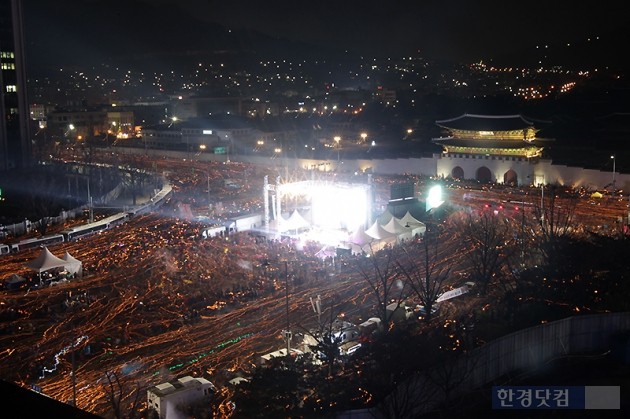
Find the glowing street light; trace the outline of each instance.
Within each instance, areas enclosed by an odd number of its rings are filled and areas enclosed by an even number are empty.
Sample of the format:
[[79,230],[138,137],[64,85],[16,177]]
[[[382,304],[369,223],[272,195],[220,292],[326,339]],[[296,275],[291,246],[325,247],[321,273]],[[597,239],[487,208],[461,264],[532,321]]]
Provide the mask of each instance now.
[[340,136],[336,136],[335,135],[334,140],[336,143],[336,145],[338,153],[338,163],[340,160],[340,156],[339,151],[341,138]]
[[207,178],[207,196],[208,206],[209,212],[211,207],[210,198],[210,179],[209,172],[206,172]]
[[[286,321],[286,330],[283,331],[283,334],[286,340],[286,347],[287,351],[286,356],[290,356],[291,345],[290,344],[292,336],[290,329],[289,306],[289,287],[288,260],[280,261],[284,264],[285,288],[285,299]],[[265,260],[261,265],[266,268],[272,265],[269,261]]]
[[612,189],[614,194],[615,189],[615,185],[616,179],[615,180],[616,174],[616,160],[615,155],[611,155],[610,157],[613,161],[612,176]]
[[367,133],[363,132],[360,135],[362,142],[363,143],[365,143],[367,137]]
[[[210,197],[210,177],[209,172],[204,170],[193,167],[192,170],[193,174],[196,170],[205,174],[206,174],[207,180],[207,194],[208,208],[209,212],[211,208]],[[205,145],[201,145],[200,144],[200,148],[203,146],[205,149]]]
[[541,175],[542,181],[540,184],[541,190],[541,203],[540,205],[541,209],[541,213],[540,220],[542,224],[544,221],[545,216],[544,207],[544,194],[545,178],[544,174]]
[[76,128],[74,124],[70,123],[68,126],[68,128],[65,133],[64,136],[67,138],[72,138],[74,135]]

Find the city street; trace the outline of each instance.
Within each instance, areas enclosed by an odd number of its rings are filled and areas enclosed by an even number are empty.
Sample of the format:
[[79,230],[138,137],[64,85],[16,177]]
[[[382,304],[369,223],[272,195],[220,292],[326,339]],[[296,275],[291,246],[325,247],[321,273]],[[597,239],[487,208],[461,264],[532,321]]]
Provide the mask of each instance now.
[[[297,347],[299,333],[318,323],[309,300],[321,295],[322,306],[345,314],[348,320],[357,323],[375,315],[375,303],[368,283],[359,273],[352,259],[345,262],[322,260],[314,256],[316,248],[298,252],[286,243],[277,241],[261,243],[245,232],[227,237],[201,238],[202,223],[178,217],[178,202],[188,202],[197,213],[208,211],[207,197],[211,195],[214,209],[219,201],[224,212],[252,208],[260,210],[262,198],[262,175],[267,170],[234,163],[191,170],[191,162],[165,160],[152,163],[157,171],[167,171],[170,180],[177,190],[173,198],[157,213],[140,216],[110,230],[73,242],[53,245],[48,248],[59,257],[66,251],[83,262],[84,278],[38,289],[0,292],[0,370],[4,379],[40,387],[45,394],[62,401],[72,401],[76,392],[76,405],[97,415],[110,411],[108,374],[115,374],[125,388],[123,406],[132,402],[135,387],[143,388],[183,375],[204,376],[215,383],[223,400],[228,401],[232,390],[226,383],[235,376],[252,374],[258,356],[286,347],[281,331],[287,326],[285,284],[289,284],[289,320]],[[448,201],[455,206],[483,209],[488,203],[520,222],[522,216],[531,221],[532,211],[528,205],[538,201],[540,189],[533,188],[517,198],[526,213],[515,213],[506,200],[518,201],[504,189],[482,190],[452,188],[447,191]],[[613,232],[618,218],[627,214],[627,201],[608,198],[596,200],[580,198],[575,214],[576,220],[597,232]],[[459,286],[468,269],[456,234],[447,234],[439,249],[439,258],[454,268],[446,286]],[[24,263],[36,257],[40,249],[3,256],[0,277],[5,278],[15,273],[29,275]],[[225,178],[248,180],[248,185],[237,193],[223,187]],[[455,298],[445,306],[445,316],[459,316]],[[467,304],[487,304],[483,299],[469,300]],[[377,183],[386,189],[389,181],[385,179]]]

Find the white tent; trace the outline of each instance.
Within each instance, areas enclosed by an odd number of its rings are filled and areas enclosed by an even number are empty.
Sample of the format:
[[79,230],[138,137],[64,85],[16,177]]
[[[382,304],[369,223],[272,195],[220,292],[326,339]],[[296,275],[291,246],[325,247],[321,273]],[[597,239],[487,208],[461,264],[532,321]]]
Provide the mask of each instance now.
[[298,230],[302,228],[305,228],[310,226],[309,222],[304,219],[300,213],[295,209],[289,218],[284,225],[285,230]]
[[38,257],[26,263],[25,266],[39,273],[47,271],[56,268],[64,268],[68,262],[54,255],[45,247],[44,247]]
[[277,219],[270,220],[267,226],[268,230],[269,230],[276,233],[280,233],[286,231],[287,222],[284,218],[280,217]]
[[321,259],[325,259],[329,257],[335,257],[336,255],[336,250],[334,247],[330,246],[325,246],[317,252],[315,255]]
[[383,228],[387,231],[396,235],[397,240],[410,239],[412,235],[410,227],[406,227],[399,222],[398,219],[393,217],[386,225],[383,225]]
[[422,222],[418,220],[414,217],[407,211],[405,215],[400,219],[399,218],[400,223],[404,226],[410,226],[412,236],[418,235],[421,236],[426,232],[426,225]]
[[348,238],[343,241],[344,244],[349,246],[353,254],[360,254],[369,251],[369,246],[376,240],[364,232],[366,231],[361,227],[348,236]]
[[11,277],[7,278],[4,280],[4,284],[5,288],[10,289],[16,289],[27,283],[27,279],[21,276],[16,274],[12,274]]
[[368,235],[362,227],[349,235],[345,242],[356,245],[360,247],[370,243],[375,240],[373,236]]
[[365,229],[365,233],[371,237],[378,240],[391,239],[396,237],[397,235],[386,230],[379,224],[378,220],[373,223],[371,227],[366,230]]
[[402,224],[398,220],[397,218],[391,218],[389,222],[385,224],[382,225],[383,228],[388,231],[397,235],[399,235],[410,232],[410,228],[406,227]]
[[390,209],[387,209],[377,217],[377,222],[378,220],[379,224],[384,225],[388,223],[393,218],[394,218],[393,214],[388,210]]
[[409,226],[418,225],[423,225],[425,224],[421,222],[411,215],[409,211],[407,211],[403,217],[399,219],[399,220],[402,225],[411,225]]
[[63,257],[63,260],[66,261],[65,269],[70,273],[72,274],[76,274],[77,276],[81,276],[82,274],[82,262],[75,258],[66,251]]

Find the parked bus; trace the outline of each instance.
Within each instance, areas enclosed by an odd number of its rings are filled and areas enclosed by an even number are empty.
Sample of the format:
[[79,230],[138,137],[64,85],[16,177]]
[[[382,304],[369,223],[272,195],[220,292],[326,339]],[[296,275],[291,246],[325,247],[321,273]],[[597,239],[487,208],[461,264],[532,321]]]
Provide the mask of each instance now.
[[107,217],[101,220],[68,229],[61,232],[65,239],[65,241],[72,241],[82,237],[106,230],[114,226],[124,223],[128,219],[129,215],[126,213],[117,213],[117,214]]
[[25,250],[42,246],[46,246],[52,244],[60,243],[64,242],[64,236],[61,234],[54,234],[52,235],[44,236],[39,238],[35,238],[27,239],[21,241],[17,243],[11,244],[11,252],[17,252]]

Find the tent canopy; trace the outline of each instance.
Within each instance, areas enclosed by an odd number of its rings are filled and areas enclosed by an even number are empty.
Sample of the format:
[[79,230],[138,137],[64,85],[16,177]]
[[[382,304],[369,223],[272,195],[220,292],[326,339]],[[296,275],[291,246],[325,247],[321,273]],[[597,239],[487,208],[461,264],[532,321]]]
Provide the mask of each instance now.
[[397,235],[400,235],[406,233],[410,233],[410,228],[406,227],[402,224],[396,218],[392,217],[388,223],[384,225],[383,224],[383,228],[391,233],[393,233]]
[[316,254],[316,256],[322,259],[324,259],[328,257],[335,257],[336,255],[336,250],[334,247],[330,246],[324,246],[323,248],[319,250]]
[[283,227],[287,230],[297,230],[303,228],[309,227],[310,226],[309,222],[305,220],[303,216],[296,210],[294,210],[290,217],[286,222]]
[[379,224],[377,219],[372,225],[369,229],[365,230],[365,233],[371,237],[378,240],[392,238],[397,236],[397,235],[386,230]]
[[386,209],[384,212],[377,217],[377,220],[379,224],[384,225],[388,223],[393,218],[394,218],[393,214],[388,210],[390,209]]
[[63,257],[63,259],[66,263],[65,265],[65,269],[72,274],[77,274],[77,273],[81,274],[82,270],[82,262],[70,255],[68,251],[66,251]]
[[419,225],[423,225],[425,224],[413,217],[409,211],[407,211],[403,217],[399,220],[401,224],[405,226],[408,225],[411,227],[415,227]]
[[25,282],[26,280],[25,278],[21,276],[16,274],[12,274],[9,278],[5,279],[5,284],[11,285],[14,284],[19,284]]
[[416,235],[421,236],[425,234],[426,230],[426,225],[411,215],[408,210],[405,215],[400,219],[400,223],[405,226],[411,229],[412,236]]
[[350,243],[361,247],[372,242],[375,238],[367,234],[363,228],[360,228],[350,235],[346,241],[346,243]]
[[49,251],[47,247],[44,247],[38,257],[30,261],[25,264],[26,267],[35,271],[39,273],[47,271],[56,268],[64,268],[68,262],[54,255]]

